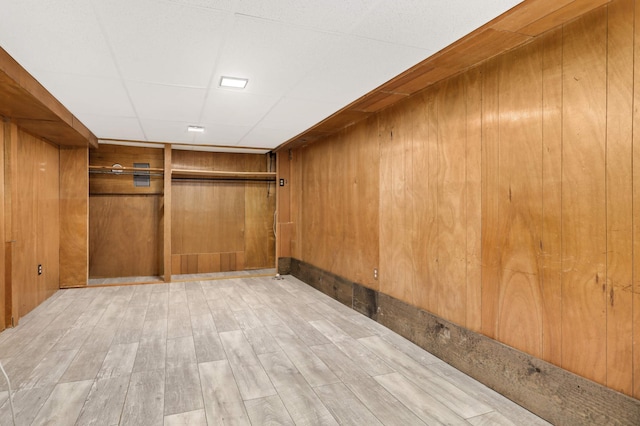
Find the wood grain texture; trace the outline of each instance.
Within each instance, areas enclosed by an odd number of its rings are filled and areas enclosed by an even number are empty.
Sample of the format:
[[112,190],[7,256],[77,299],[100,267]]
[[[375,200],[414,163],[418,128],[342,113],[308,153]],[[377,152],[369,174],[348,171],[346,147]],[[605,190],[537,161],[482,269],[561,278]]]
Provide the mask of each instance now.
[[[635,62],[638,40],[632,36],[638,17],[635,2],[621,0],[613,2],[530,2],[508,20],[492,22],[497,32],[528,27],[532,19],[540,35],[537,39],[421,91],[351,126],[289,152],[281,151],[290,181],[289,222],[279,224],[280,236],[292,241],[288,248],[293,258],[425,309],[523,351],[630,395],[637,395],[638,343],[635,279],[637,272],[637,247],[635,162],[638,95],[632,92],[637,85]],[[377,200],[369,204],[378,211],[378,234],[351,239],[351,213],[363,216],[363,196],[341,190],[353,180],[352,170],[365,158],[378,170]],[[380,276],[379,286],[369,284],[361,270],[363,249],[377,244]],[[319,282],[317,286],[347,304],[354,287],[335,280]],[[360,144],[364,134],[372,149],[365,153],[351,148]],[[377,305],[376,298],[363,293],[366,311]],[[587,10],[593,11],[570,22],[565,17]],[[426,77],[431,71],[413,70]],[[522,14],[531,6],[534,15]],[[292,266],[299,273],[307,266]],[[407,77],[407,84],[420,80]]]
[[158,250],[159,262],[161,266],[160,273],[163,275],[165,283],[171,281],[173,263],[172,254],[172,235],[171,231],[172,223],[172,193],[171,176],[170,171],[172,167],[172,152],[170,144],[166,144],[164,148],[164,169],[163,192],[160,225],[158,231],[160,236],[158,239],[160,246]]
[[498,59],[499,73],[499,95],[500,133],[514,135],[514,140],[501,140],[498,162],[498,193],[492,194],[498,198],[499,219],[504,225],[494,225],[501,230],[495,242],[500,248],[500,281],[496,299],[496,337],[511,346],[536,356],[542,356],[542,301],[539,257],[542,235],[542,117],[541,113],[542,85],[542,59],[539,41],[535,41],[520,49],[502,56]]
[[600,9],[579,19],[563,31],[563,191],[562,218],[563,305],[562,314],[562,367],[600,383],[606,383],[606,190],[605,182],[606,90],[606,10]]
[[412,184],[413,177],[411,160],[412,156],[411,135],[410,128],[403,120],[402,111],[394,107],[384,111],[379,118],[380,164],[380,235],[379,239],[380,249],[380,263],[379,278],[381,291],[414,304],[413,270],[411,239],[411,232],[413,224],[413,214],[409,190]]
[[562,365],[562,328],[557,325],[562,323],[562,212],[562,29],[556,29],[543,37],[542,78],[542,133],[543,137],[542,162],[542,213],[543,217],[542,230],[542,287],[544,302],[542,322],[543,346],[542,359],[557,365]]
[[[4,330],[7,326],[11,324],[11,296],[10,277],[7,281],[7,265],[6,250],[7,242],[5,228],[5,178],[4,173],[0,173],[0,242],[5,242],[0,244],[0,331]],[[9,144],[10,136],[10,125],[3,120],[0,120],[0,158],[3,170],[7,169],[5,162],[5,144]]]
[[620,0],[611,4],[608,8],[607,85],[606,183],[606,217],[607,255],[606,262],[607,280],[606,299],[607,313],[606,332],[607,386],[628,395],[632,394],[633,386],[633,375],[629,375],[628,371],[633,371],[633,294],[630,290],[633,282],[633,252],[633,165],[632,161],[633,117],[633,69],[634,1]]
[[103,196],[90,196],[89,201],[89,276],[93,278],[110,277],[143,276],[159,276],[160,268],[158,260],[159,235],[157,231],[159,227],[159,210],[162,196],[152,195],[105,195]]
[[[101,144],[99,149],[89,151],[89,165],[110,167],[115,164],[119,164],[124,167],[133,167],[133,163],[149,163],[149,168],[164,169],[164,150],[159,148],[149,148]],[[133,183],[133,174],[126,174],[99,173],[90,175],[89,184],[89,194],[163,194],[164,180],[162,175],[150,177],[150,187],[135,187]]]
[[89,216],[88,211],[89,206],[88,193],[89,178],[87,173],[88,161],[88,148],[72,148],[70,149],[60,149],[60,288],[86,285],[88,277],[89,236],[88,225]]
[[[640,210],[640,132],[634,131],[640,128],[640,112],[635,106],[640,105],[640,67],[634,66],[634,86],[633,100],[634,104],[633,119],[633,142],[632,140],[633,176],[632,191],[633,213],[634,217],[633,222],[633,280],[631,289],[633,297],[632,305],[633,311],[633,335],[632,339],[633,363],[633,390],[631,394],[635,398],[640,399],[640,375],[638,371],[640,364],[640,323],[640,274],[637,272],[640,271],[640,221],[636,219]],[[635,42],[634,45],[634,58],[640,57],[640,43]],[[636,7],[634,13],[635,22],[640,22],[640,7]],[[640,39],[640,26],[636,25],[634,29],[635,40]]]

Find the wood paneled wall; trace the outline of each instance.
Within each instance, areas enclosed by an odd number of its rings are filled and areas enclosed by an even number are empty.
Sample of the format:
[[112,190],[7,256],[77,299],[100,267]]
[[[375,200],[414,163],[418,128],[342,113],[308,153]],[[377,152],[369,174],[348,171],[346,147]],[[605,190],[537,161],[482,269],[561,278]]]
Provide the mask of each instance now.
[[[94,278],[125,277],[134,276],[160,276],[164,266],[161,260],[163,255],[161,226],[164,182],[162,174],[150,177],[150,187],[134,187],[133,174],[90,174],[89,183],[89,277]],[[89,164],[93,166],[111,166],[116,163],[126,167],[133,167],[133,163],[149,163],[150,168],[164,169],[164,149],[101,145],[98,150],[91,150]]]
[[[275,204],[275,188],[273,182],[253,182],[206,180],[188,180],[174,179],[172,183],[172,251],[174,260],[172,268],[173,274],[264,268],[272,268],[275,264],[275,237],[273,227]],[[261,172],[268,171],[270,158],[264,155],[212,153],[174,150],[172,154],[173,169],[182,169],[217,171]]]
[[[390,295],[631,396],[640,397],[640,220],[640,83],[640,67],[633,64],[640,56],[640,5],[632,0],[619,0],[535,38],[534,42],[499,56],[425,90],[325,140],[278,155],[279,176],[288,181],[279,196],[279,251]],[[379,269],[378,281],[373,276],[373,268]]]
[[75,148],[68,147],[60,149],[60,288],[86,285],[88,277],[88,257],[89,231],[88,227],[89,215],[89,200],[88,189],[89,185],[88,164],[89,159],[88,148],[81,147]]
[[[14,124],[4,122],[4,157],[2,163],[4,170],[4,188],[3,201],[5,214],[2,226],[7,249],[3,256],[4,277],[5,285],[10,287],[11,309],[10,315],[16,325],[20,318],[29,312],[53,294],[59,287],[59,243],[60,239],[59,166],[59,148],[23,131]],[[38,275],[38,265],[42,265],[42,274]]]

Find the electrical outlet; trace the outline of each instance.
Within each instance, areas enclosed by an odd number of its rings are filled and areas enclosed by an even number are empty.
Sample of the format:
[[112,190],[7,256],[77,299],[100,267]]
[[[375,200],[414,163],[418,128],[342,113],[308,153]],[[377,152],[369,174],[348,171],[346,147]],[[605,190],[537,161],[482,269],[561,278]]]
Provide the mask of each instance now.
[[376,281],[378,278],[378,269],[376,268],[374,268],[373,272],[373,276]]
[[285,180],[284,178],[280,178],[279,181],[279,186],[285,186]]
[[38,267],[38,275],[42,275],[43,271],[42,264],[39,264]]

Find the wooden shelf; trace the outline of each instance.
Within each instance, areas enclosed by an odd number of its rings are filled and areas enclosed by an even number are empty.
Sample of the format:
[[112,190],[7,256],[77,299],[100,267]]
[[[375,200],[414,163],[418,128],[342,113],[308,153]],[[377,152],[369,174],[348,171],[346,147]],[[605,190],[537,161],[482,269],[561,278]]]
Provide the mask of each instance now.
[[268,181],[276,181],[276,172],[240,172],[218,171],[195,170],[187,169],[172,169],[172,178],[185,179],[197,179],[220,180],[245,180]]

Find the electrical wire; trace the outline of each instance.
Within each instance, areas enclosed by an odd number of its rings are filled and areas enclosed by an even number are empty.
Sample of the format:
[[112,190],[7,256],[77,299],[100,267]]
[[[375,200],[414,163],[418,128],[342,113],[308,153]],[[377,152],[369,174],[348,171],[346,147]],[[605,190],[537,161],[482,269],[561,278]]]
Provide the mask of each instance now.
[[14,426],[16,425],[14,409],[12,397],[12,393],[11,384],[8,376],[1,362],[0,363],[0,369],[2,372],[6,380],[8,387],[8,396],[10,407],[13,425]]

